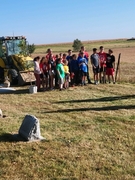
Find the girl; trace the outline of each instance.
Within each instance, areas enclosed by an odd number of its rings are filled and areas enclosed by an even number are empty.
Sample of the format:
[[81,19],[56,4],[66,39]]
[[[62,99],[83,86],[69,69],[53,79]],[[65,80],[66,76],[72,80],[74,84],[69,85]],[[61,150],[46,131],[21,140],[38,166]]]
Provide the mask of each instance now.
[[40,60],[40,57],[38,56],[34,58],[34,73],[36,80],[37,91],[40,91],[40,76],[41,72],[39,64]]
[[42,57],[42,58],[39,65],[40,67],[41,72],[40,77],[42,82],[43,92],[45,90],[44,83],[44,77],[43,66],[45,59],[45,57]]
[[54,74],[56,64],[54,58],[52,54],[50,54],[48,63],[49,65],[49,82],[50,90],[53,90],[53,82],[55,74],[55,72]]
[[48,83],[49,77],[48,79],[49,73],[49,67],[48,60],[49,59],[45,58],[43,66],[44,80],[45,80],[46,90],[48,87]]

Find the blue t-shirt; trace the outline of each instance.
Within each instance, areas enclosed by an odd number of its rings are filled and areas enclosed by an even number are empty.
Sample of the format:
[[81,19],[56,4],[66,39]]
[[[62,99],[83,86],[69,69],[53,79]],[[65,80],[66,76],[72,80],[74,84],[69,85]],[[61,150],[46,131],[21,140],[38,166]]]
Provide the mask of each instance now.
[[[87,72],[87,61],[86,58],[83,58],[82,57],[80,58],[80,57],[78,58],[78,64],[81,64],[79,67],[81,71],[82,70],[83,72]],[[82,63],[82,64],[81,63]]]

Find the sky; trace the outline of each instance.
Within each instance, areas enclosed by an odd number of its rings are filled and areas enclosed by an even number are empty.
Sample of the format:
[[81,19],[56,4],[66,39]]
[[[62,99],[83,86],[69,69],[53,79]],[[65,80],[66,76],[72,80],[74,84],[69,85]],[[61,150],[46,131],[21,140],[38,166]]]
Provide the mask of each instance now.
[[16,36],[26,36],[29,43],[40,44],[47,44],[69,42],[73,42],[76,38],[82,41],[95,40],[109,39],[130,38],[135,37],[135,0],[71,0],[0,0],[0,36],[12,36],[13,34]]

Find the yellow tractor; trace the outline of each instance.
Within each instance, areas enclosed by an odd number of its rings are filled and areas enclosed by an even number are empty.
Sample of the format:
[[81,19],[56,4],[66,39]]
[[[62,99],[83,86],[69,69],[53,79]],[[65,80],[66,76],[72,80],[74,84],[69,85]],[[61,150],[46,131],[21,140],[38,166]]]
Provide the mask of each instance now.
[[23,85],[27,83],[31,83],[35,81],[34,72],[34,66],[33,59],[29,56],[27,42],[25,37],[23,36],[16,36],[10,37],[12,36],[8,36],[4,37],[0,37],[0,81],[3,82],[5,78],[6,77],[8,76],[12,85],[18,84],[19,85]]

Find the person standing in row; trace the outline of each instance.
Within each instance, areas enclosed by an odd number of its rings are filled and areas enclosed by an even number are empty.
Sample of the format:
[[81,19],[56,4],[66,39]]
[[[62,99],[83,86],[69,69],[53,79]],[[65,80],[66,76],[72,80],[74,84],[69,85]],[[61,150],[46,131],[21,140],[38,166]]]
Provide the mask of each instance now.
[[107,57],[105,52],[104,51],[104,47],[102,46],[100,46],[100,50],[98,54],[99,55],[100,63],[100,71],[99,75],[100,83],[102,82],[102,74],[103,76],[103,81],[106,82],[106,61]]
[[72,57],[72,59],[70,63],[70,72],[71,74],[70,73],[71,81],[71,86],[74,86],[79,84],[79,67],[76,54],[73,54]]
[[114,75],[115,63],[115,55],[114,57],[113,52],[110,48],[108,51],[106,65],[106,74],[108,77],[109,84],[111,82],[110,75],[112,77],[112,81],[114,85],[115,83]]
[[37,91],[40,91],[40,76],[41,72],[39,64],[40,62],[40,57],[38,56],[36,57],[35,57],[33,61],[34,61],[34,73],[36,80]]
[[86,51],[84,46],[82,46],[80,50],[80,52],[78,56],[80,56],[80,53],[83,52],[84,53],[84,57],[87,61],[87,78],[88,84],[92,84],[89,73],[89,65],[88,67],[89,61],[89,55],[87,51]]
[[98,79],[99,81],[98,77],[100,68],[100,63],[99,56],[97,52],[97,49],[95,48],[93,48],[93,54],[91,56],[91,62],[93,70],[94,78],[94,83],[97,84],[98,84]]
[[86,85],[86,81],[87,71],[88,67],[87,69],[87,61],[85,57],[84,59],[84,54],[85,56],[84,52],[80,52],[80,57],[78,59],[79,68],[81,73],[81,85],[83,85],[81,86]]
[[60,92],[63,88],[64,81],[65,75],[64,68],[62,63],[62,59],[60,58],[58,58],[57,60],[57,64],[58,63],[56,67],[58,77],[59,87]]

